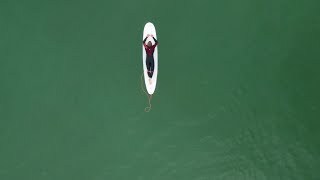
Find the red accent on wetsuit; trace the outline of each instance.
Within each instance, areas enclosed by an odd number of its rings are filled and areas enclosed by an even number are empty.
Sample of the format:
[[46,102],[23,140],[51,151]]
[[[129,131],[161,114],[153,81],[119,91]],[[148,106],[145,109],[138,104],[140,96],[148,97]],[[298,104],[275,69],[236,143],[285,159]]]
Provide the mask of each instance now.
[[155,44],[150,47],[148,46],[144,43],[144,45],[146,52],[149,56],[153,56],[154,50],[158,43],[159,42],[155,42]]

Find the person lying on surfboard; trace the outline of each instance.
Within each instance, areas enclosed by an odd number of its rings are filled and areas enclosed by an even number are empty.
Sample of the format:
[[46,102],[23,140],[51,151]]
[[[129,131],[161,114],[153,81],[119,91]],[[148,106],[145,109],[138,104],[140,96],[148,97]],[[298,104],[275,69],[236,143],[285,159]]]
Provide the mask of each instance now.
[[[143,41],[144,49],[145,47],[147,57],[146,58],[146,65],[148,70],[147,74],[148,73],[149,78],[152,78],[153,73],[154,69],[154,59],[153,55],[156,45],[157,47],[158,42],[153,36],[152,34],[148,34],[146,38]],[[145,43],[147,39],[150,35],[151,36],[155,42],[155,43],[153,46],[151,41],[148,41],[147,45],[146,43]]]

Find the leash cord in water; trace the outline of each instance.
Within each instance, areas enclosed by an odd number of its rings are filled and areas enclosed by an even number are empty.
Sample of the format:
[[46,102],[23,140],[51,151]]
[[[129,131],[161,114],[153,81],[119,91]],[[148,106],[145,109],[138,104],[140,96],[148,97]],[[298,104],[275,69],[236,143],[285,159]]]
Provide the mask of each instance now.
[[146,95],[147,95],[149,104],[149,107],[145,107],[144,111],[146,112],[150,112],[152,106],[151,103],[152,95],[150,95],[144,90],[143,85],[143,77],[144,73],[142,73],[141,78],[141,88]]

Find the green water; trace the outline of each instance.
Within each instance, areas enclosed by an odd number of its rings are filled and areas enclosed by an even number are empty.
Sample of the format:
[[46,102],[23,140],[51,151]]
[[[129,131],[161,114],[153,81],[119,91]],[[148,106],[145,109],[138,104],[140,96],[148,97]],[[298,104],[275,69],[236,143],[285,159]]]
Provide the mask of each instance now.
[[[320,180],[320,143],[319,139],[320,115],[320,61],[320,2],[313,0],[297,1],[281,0],[259,1],[249,0],[239,1],[235,0],[217,1],[207,0],[145,1],[141,0],[43,1],[1,0],[0,5],[0,180],[190,180],[252,180],[283,179],[306,180]],[[142,56],[141,43],[144,24],[149,21],[153,22],[157,29],[159,44],[159,71],[157,88],[152,100],[152,109],[150,113],[144,113],[144,107],[148,105],[147,97],[140,90],[140,76],[142,72]]]

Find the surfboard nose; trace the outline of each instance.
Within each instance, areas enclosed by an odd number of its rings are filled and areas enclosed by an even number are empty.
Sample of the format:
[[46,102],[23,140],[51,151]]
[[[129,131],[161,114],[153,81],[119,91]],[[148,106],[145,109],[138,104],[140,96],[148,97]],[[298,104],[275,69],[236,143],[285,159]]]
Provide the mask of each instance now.
[[145,28],[151,27],[149,28],[153,27],[154,29],[154,27],[153,23],[149,22],[145,24]]

